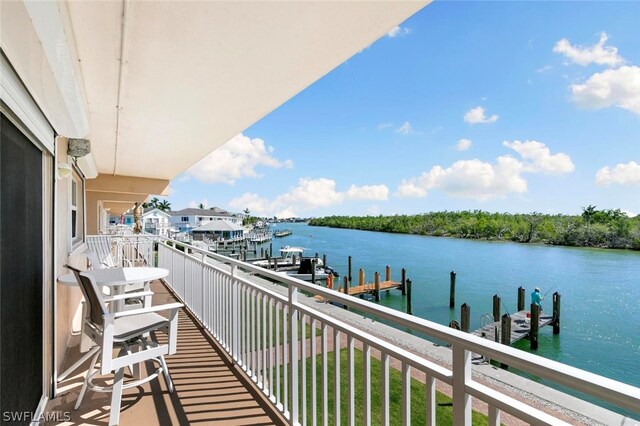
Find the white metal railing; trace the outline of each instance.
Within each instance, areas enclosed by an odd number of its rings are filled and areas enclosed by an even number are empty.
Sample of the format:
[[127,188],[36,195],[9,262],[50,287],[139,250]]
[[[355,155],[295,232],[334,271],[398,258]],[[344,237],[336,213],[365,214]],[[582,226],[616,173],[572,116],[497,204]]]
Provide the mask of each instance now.
[[130,235],[91,235],[87,236],[87,243],[91,246],[99,247],[104,246],[100,251],[105,252],[110,252],[113,258],[115,264],[129,266],[156,266],[155,253],[155,245],[162,237],[150,234]]
[[[355,347],[362,349],[364,396],[362,412],[366,426],[371,423],[371,393],[373,386],[381,386],[381,424],[390,425],[389,371],[391,358],[400,363],[402,383],[402,425],[411,425],[411,371],[416,370],[426,375],[426,393],[424,397],[427,425],[437,425],[435,392],[437,380],[453,386],[453,424],[458,425],[471,425],[471,400],[475,397],[488,403],[489,425],[499,425],[501,412],[505,412],[532,424],[565,424],[561,420],[473,380],[471,357],[473,352],[629,410],[640,413],[640,389],[626,384],[453,329],[350,296],[177,242],[166,240],[158,244],[158,266],[169,269],[168,283],[193,313],[288,420],[291,424],[316,425],[318,418],[325,425],[329,423],[328,403],[333,400],[333,424],[340,424],[341,397],[347,398],[348,412],[344,416],[350,426],[355,422]],[[374,317],[381,318],[402,329],[409,329],[451,345],[453,358],[451,371],[423,357],[334,318],[299,301],[297,296],[301,290],[356,309]],[[281,294],[258,282],[246,272],[257,273],[288,287],[287,296]],[[380,383],[372,383],[372,349],[383,365]],[[331,342],[333,356],[333,389],[329,389],[328,364],[331,358],[329,348]],[[341,391],[341,371],[346,371],[346,392]],[[341,364],[340,349],[346,349],[346,365]],[[305,361],[308,357],[310,364],[310,372]],[[311,382],[307,393],[307,380]]]

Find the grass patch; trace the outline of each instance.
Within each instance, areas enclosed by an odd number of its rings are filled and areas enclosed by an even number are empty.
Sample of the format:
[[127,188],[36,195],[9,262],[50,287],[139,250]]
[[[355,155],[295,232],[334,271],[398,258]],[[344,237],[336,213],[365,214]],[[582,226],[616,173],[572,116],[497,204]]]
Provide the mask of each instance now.
[[[382,388],[381,384],[382,362],[371,356],[371,424],[382,424]],[[389,412],[391,425],[402,424],[402,384],[401,371],[389,367]],[[354,353],[355,370],[354,374],[355,388],[355,419],[357,424],[364,424],[364,403],[363,352],[355,348]],[[418,380],[411,378],[411,424],[426,424],[426,385]],[[347,349],[341,349],[340,354],[340,420],[342,424],[348,424],[348,390]],[[440,392],[436,392],[436,425],[453,425],[453,400]],[[328,385],[328,424],[335,424],[334,413],[335,400],[334,395],[334,352],[329,352],[327,357]],[[317,423],[322,425],[322,356],[317,354],[316,361],[317,398],[316,402],[317,416]],[[311,377],[311,357],[306,359],[307,417],[307,424],[312,424]],[[472,424],[477,425],[488,425],[488,418],[480,412],[472,411]],[[286,379],[281,366],[281,396],[284,396],[284,384]]]

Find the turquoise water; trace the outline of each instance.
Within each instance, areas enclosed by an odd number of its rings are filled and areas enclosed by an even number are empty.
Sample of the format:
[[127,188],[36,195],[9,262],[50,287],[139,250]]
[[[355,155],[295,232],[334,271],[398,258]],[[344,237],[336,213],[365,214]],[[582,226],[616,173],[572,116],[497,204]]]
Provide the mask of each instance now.
[[[640,387],[640,252],[562,247],[430,237],[315,227],[304,224],[285,224],[276,228],[293,228],[294,235],[273,240],[274,254],[281,245],[303,246],[311,249],[306,254],[316,252],[327,255],[329,264],[344,277],[349,255],[353,257],[353,281],[357,282],[357,268],[364,268],[367,282],[372,282],[375,270],[383,277],[386,264],[392,267],[392,279],[400,281],[400,269],[404,267],[413,284],[413,315],[447,325],[451,319],[459,319],[459,306],[465,302],[471,306],[471,327],[479,328],[481,315],[492,312],[492,296],[497,293],[505,301],[500,313],[516,311],[517,289],[521,284],[526,290],[526,305],[530,303],[530,293],[535,286],[541,287],[541,294],[549,293],[543,304],[545,312],[551,312],[551,294],[557,290],[562,296],[561,334],[554,336],[551,327],[544,327],[540,333],[537,354],[623,382]],[[396,289],[382,296],[381,304],[404,311],[406,299]],[[456,310],[449,309],[449,272],[456,271]],[[516,347],[528,351],[528,341],[523,341]]]

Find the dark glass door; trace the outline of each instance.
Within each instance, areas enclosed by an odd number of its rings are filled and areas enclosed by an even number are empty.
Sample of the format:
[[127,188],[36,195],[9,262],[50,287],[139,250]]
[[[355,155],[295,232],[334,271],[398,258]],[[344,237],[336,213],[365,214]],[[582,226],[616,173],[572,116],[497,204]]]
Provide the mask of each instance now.
[[4,115],[0,114],[0,327],[0,410],[2,415],[8,412],[34,412],[42,395],[43,357],[43,300],[43,229],[42,152],[14,125]]

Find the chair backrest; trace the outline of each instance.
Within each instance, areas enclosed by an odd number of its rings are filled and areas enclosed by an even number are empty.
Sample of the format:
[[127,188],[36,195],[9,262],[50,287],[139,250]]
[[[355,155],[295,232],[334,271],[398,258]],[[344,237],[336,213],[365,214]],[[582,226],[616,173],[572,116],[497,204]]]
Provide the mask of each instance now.
[[104,317],[108,312],[101,294],[98,289],[97,285],[91,276],[75,268],[68,265],[64,265],[74,273],[87,304],[88,319],[96,325],[102,327],[104,323]]
[[92,236],[91,238],[87,238],[87,245],[89,249],[87,252],[93,252],[95,259],[90,258],[93,269],[99,269],[112,268],[118,266],[118,263],[115,259],[112,253],[112,245],[111,236],[105,235],[100,236]]

